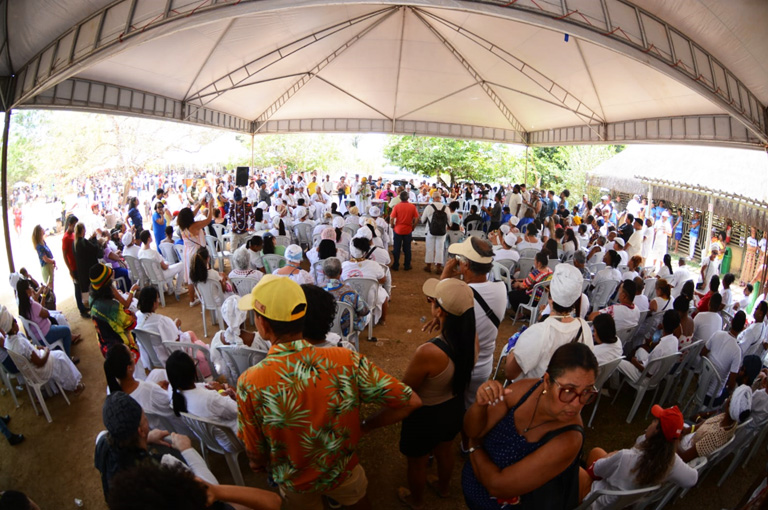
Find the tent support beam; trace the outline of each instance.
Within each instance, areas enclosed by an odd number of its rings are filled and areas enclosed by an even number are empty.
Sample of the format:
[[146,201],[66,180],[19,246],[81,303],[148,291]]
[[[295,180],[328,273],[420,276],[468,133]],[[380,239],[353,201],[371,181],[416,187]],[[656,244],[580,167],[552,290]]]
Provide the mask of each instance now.
[[9,134],[12,111],[11,109],[6,109],[5,116],[2,143],[2,157],[1,161],[2,167],[2,177],[1,181],[2,189],[2,203],[3,225],[3,231],[9,269],[10,274],[15,272],[15,268],[11,244],[8,205],[8,154]]

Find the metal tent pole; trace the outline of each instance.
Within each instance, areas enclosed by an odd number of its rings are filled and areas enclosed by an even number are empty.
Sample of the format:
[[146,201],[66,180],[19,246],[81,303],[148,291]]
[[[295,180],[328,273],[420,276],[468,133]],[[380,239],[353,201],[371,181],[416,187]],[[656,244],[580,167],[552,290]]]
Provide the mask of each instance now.
[[[713,225],[714,207],[714,201],[712,196],[710,194],[709,199],[707,215],[707,228],[706,233],[705,244],[701,256],[701,260],[703,261],[705,257],[709,257],[710,253],[712,241],[711,241]],[[705,289],[708,284],[708,282],[705,282]]]
[[254,164],[254,139],[255,135],[253,132],[251,135],[251,153],[250,168],[250,172],[254,171],[253,170]]
[[528,166],[529,164],[529,147],[530,146],[526,145],[526,153],[525,158],[526,162],[523,183],[527,185]]
[[2,142],[2,151],[1,170],[2,176],[1,180],[2,192],[2,200],[3,230],[9,268],[9,273],[14,273],[15,269],[11,245],[8,208],[8,175],[7,162],[10,124],[11,120],[11,108],[6,108]]

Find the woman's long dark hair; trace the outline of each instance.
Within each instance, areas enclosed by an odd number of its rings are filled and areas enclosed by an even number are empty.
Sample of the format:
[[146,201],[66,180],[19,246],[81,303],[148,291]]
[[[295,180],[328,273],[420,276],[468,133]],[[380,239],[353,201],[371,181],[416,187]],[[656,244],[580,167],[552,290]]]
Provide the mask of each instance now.
[[664,436],[659,425],[655,434],[641,442],[637,447],[640,450],[641,454],[631,472],[635,474],[635,481],[639,487],[646,487],[655,485],[664,480],[667,474],[673,465],[676,452],[677,440],[670,442]]
[[569,228],[565,230],[565,234],[566,242],[569,241],[573,243],[576,251],[577,250],[579,249],[579,242],[573,230]]
[[255,222],[259,223],[263,222],[263,211],[262,209],[257,207],[254,211],[253,216],[254,223]]
[[284,221],[281,218],[278,223],[278,235],[285,236],[286,234]]
[[336,243],[332,240],[325,239],[321,240],[318,246],[318,255],[320,260],[324,260],[331,257],[335,257],[337,254],[337,250]]
[[210,256],[206,247],[200,247],[194,255],[192,262],[192,266],[190,270],[190,280],[194,283],[203,283],[207,282],[208,276],[208,260]]
[[369,228],[372,234],[372,238],[375,239],[378,237],[376,231],[376,230],[373,226],[369,224],[365,224],[365,226]]
[[16,286],[18,302],[19,315],[28,320],[32,320],[31,313],[31,298],[27,294],[29,287],[29,282],[24,279],[19,279]]
[[669,270],[671,275],[672,273],[673,275],[673,271],[671,263],[671,257],[669,254],[665,254],[663,258],[663,263]]
[[129,367],[133,361],[131,353],[125,344],[119,343],[110,348],[107,353],[103,366],[109,389],[111,393],[122,390],[119,380],[125,378]]
[[188,230],[190,226],[194,223],[194,214],[191,208],[185,207],[180,210],[177,216],[177,223],[181,231]]
[[453,395],[462,395],[469,384],[475,360],[475,344],[476,326],[474,308],[470,308],[461,317],[446,312],[441,335],[450,347],[453,354],[451,358],[455,366],[452,384]]
[[337,243],[341,241],[342,234],[343,232],[342,228],[335,228],[336,236],[336,241]]
[[275,253],[275,238],[270,235],[263,238],[263,254],[267,255]]
[[196,369],[194,360],[183,351],[174,351],[168,358],[166,364],[166,369],[168,380],[172,389],[172,405],[175,416],[180,416],[180,412],[187,412],[187,406],[186,399],[181,390],[194,387],[196,376]]

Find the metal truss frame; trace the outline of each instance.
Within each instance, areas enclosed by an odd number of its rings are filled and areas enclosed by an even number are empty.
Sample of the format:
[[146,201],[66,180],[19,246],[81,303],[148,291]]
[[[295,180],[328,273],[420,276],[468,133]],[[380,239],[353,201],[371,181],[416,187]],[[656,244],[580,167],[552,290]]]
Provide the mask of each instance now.
[[[698,44],[680,31],[657,17],[625,0],[453,0],[376,0],[378,5],[448,8],[486,14],[568,33],[593,43],[610,48],[646,64],[692,88],[718,105],[743,124],[764,144],[768,143],[766,127],[766,108],[728,68]],[[76,74],[85,68],[131,46],[180,30],[219,20],[260,12],[334,4],[360,4],[361,0],[304,0],[288,2],[281,0],[116,0],[107,6],[95,12],[63,33],[17,70],[11,107],[28,104],[33,97]]]

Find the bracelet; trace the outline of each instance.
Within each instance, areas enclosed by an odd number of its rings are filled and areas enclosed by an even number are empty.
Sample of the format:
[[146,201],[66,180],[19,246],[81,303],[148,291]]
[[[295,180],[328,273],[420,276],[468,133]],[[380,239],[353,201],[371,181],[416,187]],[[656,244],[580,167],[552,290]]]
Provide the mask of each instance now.
[[471,454],[476,451],[480,449],[482,449],[482,445],[477,445],[479,446],[471,447],[467,450],[468,455],[469,454]]

